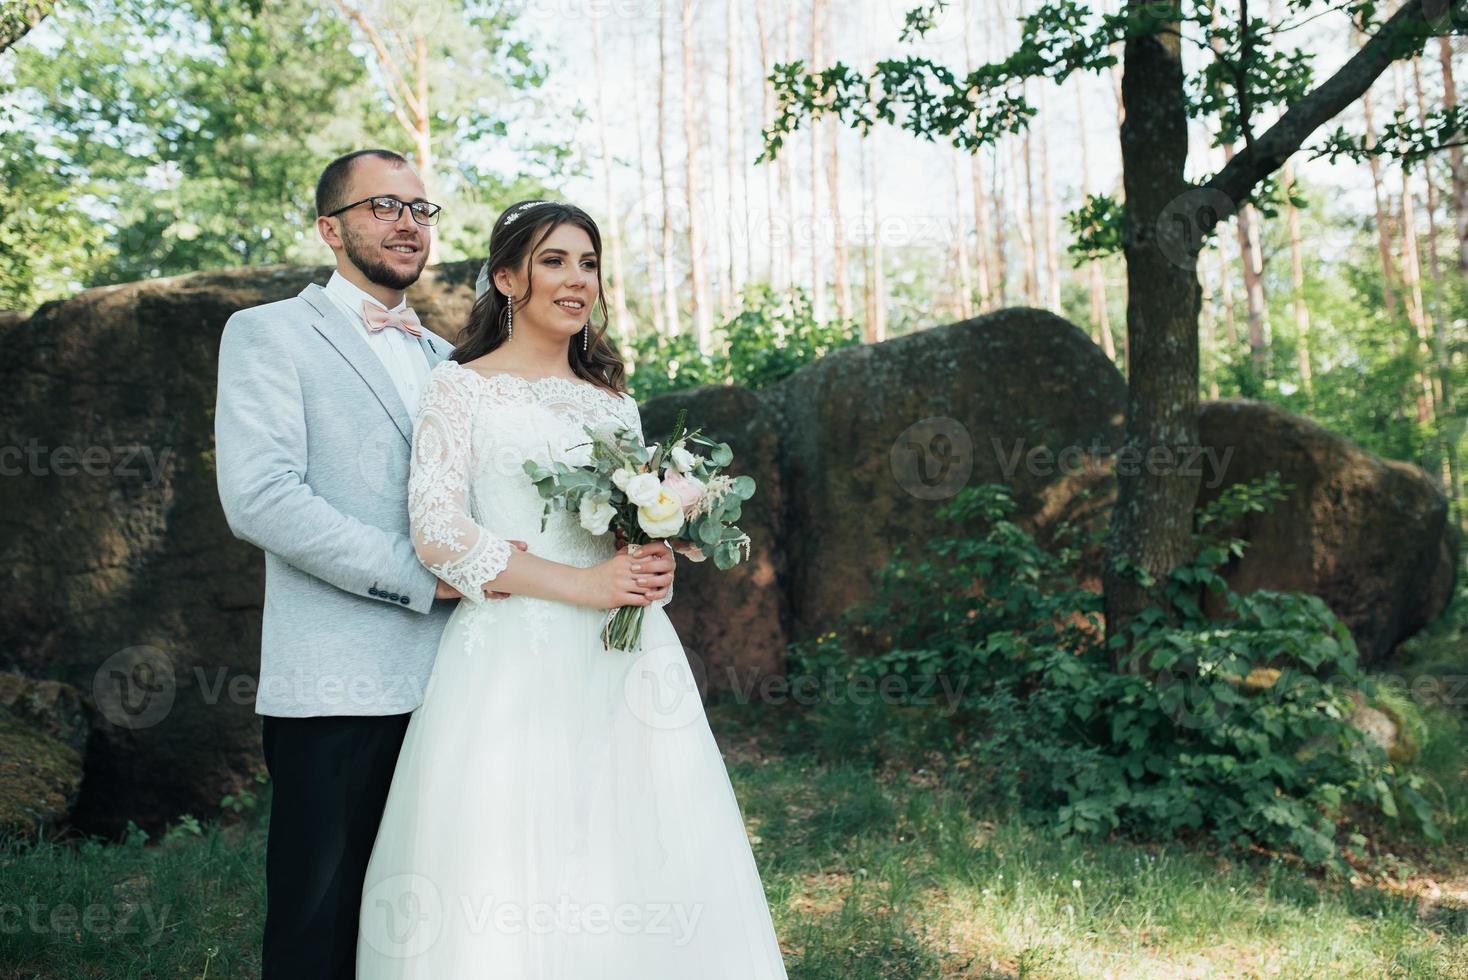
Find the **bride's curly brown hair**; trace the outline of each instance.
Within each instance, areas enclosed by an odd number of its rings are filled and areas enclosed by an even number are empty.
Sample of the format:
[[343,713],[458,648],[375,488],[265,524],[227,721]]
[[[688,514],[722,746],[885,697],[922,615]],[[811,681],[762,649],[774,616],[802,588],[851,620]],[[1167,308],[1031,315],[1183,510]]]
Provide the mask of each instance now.
[[[507,342],[510,302],[493,284],[494,273],[502,268],[518,269],[561,224],[573,224],[587,232],[597,259],[598,296],[592,312],[600,314],[600,323],[589,322],[587,349],[583,351],[581,331],[569,338],[567,345],[567,362],[578,377],[616,393],[625,392],[625,368],[617,348],[607,336],[608,316],[601,276],[602,240],[596,223],[584,210],[564,202],[522,201],[504,210],[491,231],[488,267],[491,285],[475,303],[450,357],[462,365],[485,355]],[[530,298],[533,282],[523,296],[515,298],[515,308],[520,309]]]

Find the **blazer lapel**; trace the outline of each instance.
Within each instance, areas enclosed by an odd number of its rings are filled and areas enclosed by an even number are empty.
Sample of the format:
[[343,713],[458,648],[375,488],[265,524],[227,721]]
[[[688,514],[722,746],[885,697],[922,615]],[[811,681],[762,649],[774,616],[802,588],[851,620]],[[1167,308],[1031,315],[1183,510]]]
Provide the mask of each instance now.
[[371,390],[393,421],[403,438],[411,445],[412,425],[402,401],[386,369],[361,335],[360,331],[328,296],[320,285],[313,283],[306,287],[299,296],[318,314],[312,325],[353,368]]
[[425,327],[418,340],[426,359],[430,371],[450,353],[448,342],[444,340]]

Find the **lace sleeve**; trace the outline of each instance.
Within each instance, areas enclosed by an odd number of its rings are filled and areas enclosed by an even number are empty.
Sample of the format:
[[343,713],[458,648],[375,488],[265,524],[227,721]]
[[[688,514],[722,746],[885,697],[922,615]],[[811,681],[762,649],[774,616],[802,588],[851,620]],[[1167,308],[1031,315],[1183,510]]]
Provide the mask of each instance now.
[[[623,401],[622,410],[622,420],[635,432],[646,446],[646,439],[640,417],[640,411],[634,397],[629,393],[623,392],[622,397]],[[674,592],[674,584],[670,584],[666,595],[662,599],[653,601],[652,606],[666,606],[672,599]]]
[[414,424],[408,494],[411,536],[419,560],[433,573],[475,603],[485,602],[484,588],[507,566],[512,547],[474,522],[467,505],[472,451],[470,435],[475,392],[458,363],[445,362],[431,371]]

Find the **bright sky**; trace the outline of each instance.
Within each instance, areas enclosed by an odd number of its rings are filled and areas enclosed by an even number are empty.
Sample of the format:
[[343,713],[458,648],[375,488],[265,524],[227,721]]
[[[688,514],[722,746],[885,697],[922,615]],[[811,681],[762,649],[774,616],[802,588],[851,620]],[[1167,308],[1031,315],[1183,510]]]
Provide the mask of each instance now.
[[[638,195],[634,167],[639,158],[632,109],[634,99],[640,108],[649,189],[657,178],[655,155],[657,0],[552,0],[523,4],[523,23],[543,39],[541,50],[554,66],[553,80],[580,90],[592,116],[576,135],[593,161],[599,157],[596,95],[591,62],[593,19],[600,19],[610,137],[614,156],[623,163],[615,176],[618,198],[630,214]],[[869,160],[878,173],[878,201],[887,245],[946,239],[954,216],[972,214],[967,168],[956,151],[920,140],[893,127],[880,126],[868,141]],[[1057,215],[1079,203],[1082,183],[1093,192],[1114,187],[1119,168],[1116,102],[1110,76],[1076,76],[1061,89],[1045,85],[1041,132],[1048,135]],[[952,4],[927,40],[905,46],[897,41],[910,0],[860,0],[834,5],[827,59],[866,64],[877,58],[917,52],[961,69],[965,64],[962,1]],[[709,117],[717,146],[723,147],[726,115],[725,51],[729,48],[724,2],[700,0],[694,6],[704,77],[696,80],[695,103]],[[1345,16],[1333,13],[1283,34],[1285,43],[1305,45],[1318,53],[1317,78],[1326,77],[1351,54]],[[749,156],[756,152],[759,125],[759,59],[754,2],[742,0],[735,6],[741,23],[744,84],[741,91]],[[1343,161],[1335,165],[1295,159],[1302,179],[1338,186],[1341,203],[1361,212],[1371,210],[1370,185],[1366,167]],[[1013,43],[1018,31],[996,0],[982,5],[994,13],[977,15],[974,41],[980,56],[997,57]],[[670,151],[681,152],[681,53],[678,35],[678,0],[669,0]],[[839,144],[842,161],[842,202],[847,222],[858,214],[862,197],[859,177],[860,137],[842,129]],[[803,133],[783,152],[792,152],[798,204],[809,212],[809,149]],[[1191,160],[1193,178],[1218,168],[1221,152],[1204,153],[1206,133],[1197,125]],[[600,179],[580,181],[567,190],[600,212],[605,206]],[[1389,117],[1389,104],[1394,102],[1389,74],[1377,84],[1378,120]],[[803,57],[809,38],[809,3],[801,3],[795,29]],[[763,177],[752,169],[753,211],[763,211]],[[1440,89],[1434,56],[1424,73],[1430,94]],[[1082,173],[1078,128],[1084,127],[1090,168]],[[1353,108],[1342,121],[1351,131],[1361,131],[1360,111]],[[712,194],[712,211],[726,211],[722,187]],[[1075,85],[1082,85],[1087,116],[1080,120]],[[1184,54],[1190,68],[1202,63],[1196,46]],[[676,181],[681,187],[681,157],[672,156]],[[955,189],[955,162],[964,168],[961,189]],[[772,16],[786,0],[766,0]],[[1036,161],[1036,201],[1041,194]]]

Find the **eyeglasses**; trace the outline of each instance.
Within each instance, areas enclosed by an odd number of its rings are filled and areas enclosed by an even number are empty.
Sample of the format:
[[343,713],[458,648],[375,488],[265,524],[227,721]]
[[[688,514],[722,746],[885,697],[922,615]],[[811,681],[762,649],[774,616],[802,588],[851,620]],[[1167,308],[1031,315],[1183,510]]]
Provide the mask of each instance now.
[[436,224],[441,211],[441,206],[424,201],[404,202],[390,196],[380,196],[368,198],[354,202],[327,214],[326,217],[335,216],[364,203],[370,204],[372,213],[378,219],[391,222],[398,220],[404,207],[408,209],[414,221],[420,225],[431,226]]

